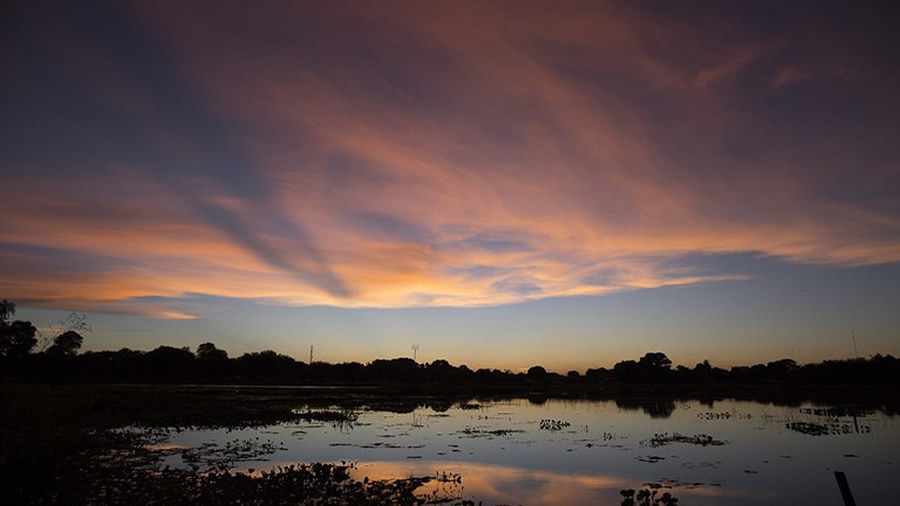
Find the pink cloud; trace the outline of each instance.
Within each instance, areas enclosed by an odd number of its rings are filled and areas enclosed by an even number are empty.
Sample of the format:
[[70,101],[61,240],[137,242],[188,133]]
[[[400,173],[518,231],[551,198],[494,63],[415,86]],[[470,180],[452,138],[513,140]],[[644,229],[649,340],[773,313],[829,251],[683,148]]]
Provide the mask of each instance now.
[[[83,175],[99,187],[74,196],[61,184],[23,177],[13,182],[17,226],[0,225],[0,242],[60,249],[116,260],[117,267],[57,280],[35,272],[3,273],[15,295],[58,305],[65,301],[100,307],[148,296],[182,297],[189,293],[270,300],[285,304],[383,307],[496,305],[547,297],[602,294],[626,290],[742,278],[739,273],[708,275],[697,270],[671,271],[665,261],[694,253],[756,252],[804,263],[862,265],[900,260],[897,218],[857,202],[828,203],[811,188],[812,162],[774,146],[749,158],[729,155],[734,139],[764,140],[770,119],[732,106],[719,83],[740,77],[765,53],[739,49],[723,60],[717,47],[695,61],[718,62],[688,77],[691,62],[661,56],[645,42],[690,31],[657,18],[603,4],[589,11],[524,6],[509,14],[493,4],[415,4],[401,10],[370,7],[255,12],[253,23],[233,11],[174,3],[143,14],[202,108],[235,133],[222,147],[247,157],[239,162],[220,155],[189,128],[171,128],[138,84],[100,62],[122,91],[110,100],[152,126],[151,145],[181,167],[108,168]],[[805,78],[803,70],[787,66],[770,81],[774,90]],[[239,174],[261,190],[255,195],[228,179],[229,163],[244,164]],[[295,274],[326,272],[347,289],[331,290],[315,277]],[[318,36],[299,29],[306,15],[325,26]],[[149,308],[145,314],[186,316],[173,308]],[[102,184],[109,173],[118,174],[114,186]],[[224,226],[207,214],[224,213]],[[585,281],[607,272],[604,283]],[[329,39],[329,29],[348,32]],[[726,48],[749,46],[739,39]]]

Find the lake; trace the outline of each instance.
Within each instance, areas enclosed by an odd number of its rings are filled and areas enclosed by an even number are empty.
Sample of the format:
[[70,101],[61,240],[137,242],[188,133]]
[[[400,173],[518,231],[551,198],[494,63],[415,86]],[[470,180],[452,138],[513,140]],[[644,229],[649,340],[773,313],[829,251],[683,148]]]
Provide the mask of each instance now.
[[448,476],[423,486],[422,494],[438,491],[486,504],[622,504],[621,490],[655,487],[678,498],[680,504],[748,505],[753,504],[843,504],[833,472],[844,471],[858,504],[884,504],[894,495],[894,481],[899,474],[900,425],[896,417],[879,410],[808,404],[785,406],[748,401],[588,400],[547,399],[542,397],[463,401],[439,405],[424,402],[399,412],[376,406],[297,406],[297,413],[310,413],[309,421],[285,423],[253,428],[173,431],[164,445],[177,450],[166,457],[166,464],[178,467],[226,465],[234,469],[256,472],[299,462],[357,462],[356,477],[375,479],[431,475]]

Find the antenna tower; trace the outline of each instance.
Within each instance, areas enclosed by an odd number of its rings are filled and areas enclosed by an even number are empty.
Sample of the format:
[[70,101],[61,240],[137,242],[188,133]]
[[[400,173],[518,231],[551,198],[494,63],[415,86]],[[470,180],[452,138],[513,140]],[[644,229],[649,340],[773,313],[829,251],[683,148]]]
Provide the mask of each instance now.
[[420,346],[417,344],[413,344],[411,347],[411,348],[413,352],[413,360],[416,361],[417,351],[419,350]]

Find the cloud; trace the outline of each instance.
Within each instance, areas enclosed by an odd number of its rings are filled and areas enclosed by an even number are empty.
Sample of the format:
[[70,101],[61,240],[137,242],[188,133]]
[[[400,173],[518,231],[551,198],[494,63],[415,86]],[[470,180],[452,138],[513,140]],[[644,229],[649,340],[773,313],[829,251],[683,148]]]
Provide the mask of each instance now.
[[779,70],[772,79],[770,83],[770,89],[777,90],[784,87],[795,84],[805,79],[810,75],[802,69],[794,66],[788,66]]
[[[752,27],[731,31],[717,47],[722,32],[694,30],[691,23],[632,8],[564,3],[556,10],[537,4],[511,10],[493,3],[404,4],[404,8],[297,5],[277,11],[254,10],[252,24],[243,11],[198,3],[149,4],[122,15],[131,20],[126,34],[86,23],[68,31],[81,45],[51,40],[35,55],[47,65],[20,64],[13,72],[35,80],[61,60],[87,59],[95,82],[117,82],[115,96],[98,93],[74,64],[46,83],[48,98],[69,95],[92,105],[46,121],[51,138],[76,140],[64,155],[17,149],[15,157],[0,159],[5,182],[3,204],[16,219],[0,222],[0,253],[10,260],[0,267],[5,295],[52,307],[93,308],[167,317],[198,316],[186,293],[286,304],[351,307],[478,306],[745,278],[739,270],[708,272],[703,255],[751,252],[802,263],[848,266],[900,261],[900,207],[890,193],[892,149],[864,126],[823,147],[814,142],[832,131],[800,110],[787,123],[776,93],[762,93],[803,79],[801,67],[783,67],[766,53],[740,48],[765,47]],[[670,260],[692,255],[697,261],[673,268]],[[761,86],[717,86],[729,79]],[[719,63],[696,73],[696,61]],[[871,89],[873,102],[887,91]],[[147,67],[130,60],[146,56]],[[166,297],[164,307],[148,297]],[[74,45],[84,51],[57,52]]]
[[733,77],[745,67],[754,57],[754,51],[747,50],[716,66],[700,70],[691,81],[693,85],[701,89],[705,89],[726,79]]

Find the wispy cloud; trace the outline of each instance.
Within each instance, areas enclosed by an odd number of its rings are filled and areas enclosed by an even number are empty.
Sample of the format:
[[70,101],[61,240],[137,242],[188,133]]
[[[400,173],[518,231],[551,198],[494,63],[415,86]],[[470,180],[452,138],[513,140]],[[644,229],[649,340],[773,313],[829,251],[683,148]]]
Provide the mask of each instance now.
[[[110,97],[81,82],[78,70],[61,70],[62,82],[101,107],[58,118],[53,134],[84,136],[96,147],[67,162],[31,155],[0,161],[8,182],[2,201],[17,218],[0,224],[0,277],[4,294],[46,306],[115,309],[166,318],[197,316],[176,302],[187,293],[271,301],[283,304],[387,307],[496,305],[548,297],[587,295],[745,277],[741,272],[707,273],[701,264],[673,269],[665,261],[693,253],[755,252],[805,263],[856,265],[900,261],[900,225],[895,196],[860,199],[845,191],[840,169],[820,170],[819,154],[797,148],[805,139],[782,136],[780,112],[767,102],[748,112],[748,99],[720,83],[747,75],[762,99],[806,76],[799,67],[783,67],[774,75],[764,53],[739,49],[723,60],[720,47],[692,55],[668,54],[647,41],[693,33],[688,27],[649,13],[602,4],[591,7],[527,5],[511,9],[492,3],[404,4],[404,8],[296,5],[279,11],[255,10],[252,29],[244,14],[227,6],[177,3],[125,14],[133,31],[110,36],[86,20],[69,31],[88,41],[92,75],[108,76],[120,92]],[[855,163],[855,187],[891,179],[883,165],[853,162],[871,140],[861,131],[834,145],[830,164]],[[760,47],[752,34],[736,33],[727,47]],[[685,45],[701,51],[711,35],[697,32]],[[44,48],[38,55],[55,64],[60,48]],[[697,72],[695,61],[719,62]],[[77,172],[80,183],[74,188],[67,175]],[[165,308],[147,301],[165,296]],[[818,127],[802,123],[812,138]],[[137,54],[147,65],[130,62]],[[27,65],[20,72],[42,72]]]
[[799,82],[809,77],[809,74],[801,68],[794,66],[788,66],[781,69],[775,74],[770,83],[770,88],[776,90]]
[[692,84],[699,88],[705,89],[719,82],[734,76],[750,62],[754,57],[754,51],[750,50],[746,50],[722,63],[712,67],[703,69],[698,72],[692,80]]

